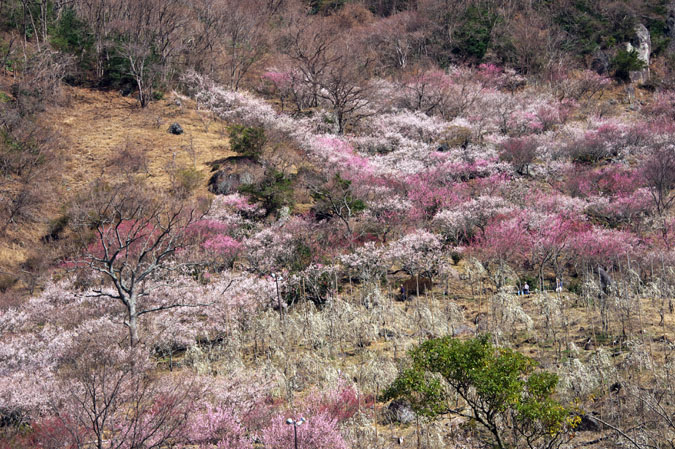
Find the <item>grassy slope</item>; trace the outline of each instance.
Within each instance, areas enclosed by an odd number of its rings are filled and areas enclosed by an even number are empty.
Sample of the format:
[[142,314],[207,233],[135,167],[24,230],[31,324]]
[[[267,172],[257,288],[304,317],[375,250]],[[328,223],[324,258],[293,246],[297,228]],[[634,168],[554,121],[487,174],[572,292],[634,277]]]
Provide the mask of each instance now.
[[[208,113],[197,110],[195,103],[181,98],[182,106],[177,106],[173,98],[152,103],[145,109],[139,108],[135,97],[121,97],[117,92],[105,92],[80,88],[66,87],[66,102],[59,106],[52,106],[40,115],[39,121],[57,132],[61,137],[60,147],[63,158],[62,172],[58,173],[54,196],[55,200],[44,213],[45,221],[33,226],[22,226],[20,238],[13,241],[0,241],[0,267],[12,272],[23,261],[47,231],[49,220],[58,218],[63,206],[96,179],[110,180],[124,175],[124,171],[115,166],[114,160],[125,147],[144,155],[147,161],[147,173],[139,174],[157,187],[169,189],[172,185],[172,171],[193,167],[201,174],[202,180],[194,195],[207,195],[206,184],[210,171],[207,162],[234,154],[229,151],[224,124],[220,122],[213,122]],[[168,133],[168,126],[177,121],[184,129],[182,136]]]

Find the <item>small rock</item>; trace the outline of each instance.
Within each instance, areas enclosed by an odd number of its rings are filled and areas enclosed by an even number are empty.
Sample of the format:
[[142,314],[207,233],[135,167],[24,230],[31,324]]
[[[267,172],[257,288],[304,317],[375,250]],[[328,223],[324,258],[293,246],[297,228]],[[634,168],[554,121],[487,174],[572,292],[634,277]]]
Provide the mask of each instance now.
[[595,346],[591,338],[588,338],[584,345],[584,350],[591,350],[595,348]]
[[176,122],[172,124],[171,124],[168,130],[171,134],[178,135],[182,134],[184,131],[182,127]]
[[470,335],[475,335],[475,330],[469,326],[462,324],[459,325],[454,327],[453,326],[452,335],[455,336]]
[[381,338],[385,338],[388,339],[397,337],[397,333],[394,330],[386,328],[381,328],[378,333]]

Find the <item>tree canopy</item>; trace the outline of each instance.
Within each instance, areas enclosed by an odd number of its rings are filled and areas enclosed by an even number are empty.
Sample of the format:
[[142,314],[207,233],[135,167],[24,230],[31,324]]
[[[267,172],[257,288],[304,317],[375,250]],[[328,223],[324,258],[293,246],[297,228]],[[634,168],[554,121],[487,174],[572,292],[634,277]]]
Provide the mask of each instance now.
[[[557,375],[546,371],[535,371],[536,364],[534,360],[511,349],[493,346],[487,334],[465,341],[448,336],[428,340],[410,351],[411,363],[399,375],[384,393],[384,399],[404,398],[408,400],[416,413],[422,416],[433,418],[446,413],[457,413],[475,420],[488,430],[499,448],[515,447],[544,448],[556,447],[565,440],[576,421],[571,412],[556,400],[554,396],[558,380]],[[454,394],[458,395],[467,406],[455,410],[449,406]]]

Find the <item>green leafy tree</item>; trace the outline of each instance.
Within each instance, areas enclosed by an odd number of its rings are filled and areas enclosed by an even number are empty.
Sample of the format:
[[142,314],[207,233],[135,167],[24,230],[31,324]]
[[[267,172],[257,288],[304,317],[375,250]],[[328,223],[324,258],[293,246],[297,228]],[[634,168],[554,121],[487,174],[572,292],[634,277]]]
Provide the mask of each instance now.
[[262,153],[264,147],[267,141],[264,128],[260,127],[253,127],[235,124],[228,127],[230,142],[230,146],[231,150],[243,156],[249,157],[254,160],[258,160]]
[[618,51],[612,62],[612,66],[616,78],[623,81],[630,81],[630,72],[642,70],[646,68],[645,62],[639,59],[637,51],[634,49],[630,50],[630,51],[623,49]]
[[57,49],[77,56],[83,67],[87,66],[90,62],[88,58],[93,45],[93,38],[87,23],[78,18],[73,8],[66,8],[62,13],[60,17],[51,30],[51,43]]
[[248,195],[256,201],[261,203],[266,210],[268,214],[275,212],[285,206],[291,206],[293,203],[293,185],[292,180],[283,173],[270,168],[266,173],[264,179],[258,184],[244,184],[239,187],[239,191]]
[[465,58],[472,58],[478,61],[482,60],[490,44],[492,35],[492,31],[497,22],[500,20],[499,16],[486,9],[476,6],[471,6],[466,10],[463,21],[453,35],[454,41],[454,52]]
[[[431,418],[452,412],[475,420],[489,431],[497,447],[503,449],[512,447],[541,448],[555,448],[565,441],[576,422],[568,410],[553,397],[558,381],[557,375],[543,371],[535,372],[536,361],[510,349],[494,347],[487,336],[482,336],[466,341],[461,341],[447,336],[426,341],[411,351],[412,362],[384,393],[383,399],[405,398],[419,415]],[[449,403],[452,393],[456,393],[467,406],[456,410],[451,409]]]

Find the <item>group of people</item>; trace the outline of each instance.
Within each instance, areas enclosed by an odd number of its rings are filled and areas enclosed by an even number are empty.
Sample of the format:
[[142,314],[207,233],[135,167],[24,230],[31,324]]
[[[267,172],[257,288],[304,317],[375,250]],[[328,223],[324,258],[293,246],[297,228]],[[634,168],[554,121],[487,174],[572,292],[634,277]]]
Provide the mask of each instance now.
[[[522,288],[517,288],[517,295],[521,296],[522,295],[530,295],[530,286],[526,281]],[[399,300],[405,301],[408,297],[408,293],[404,285],[401,285],[399,292]],[[563,291],[563,282],[561,278],[556,278],[556,285],[555,292],[559,293]]]
[[[530,293],[530,289],[529,285],[526,281],[522,288],[517,290],[517,294],[520,295],[529,295]],[[561,278],[556,278],[556,285],[555,292],[559,293],[563,291],[563,282]]]
[[529,295],[530,293],[530,288],[527,282],[523,285],[522,289],[518,289],[517,295],[518,293],[519,297],[521,295]]

